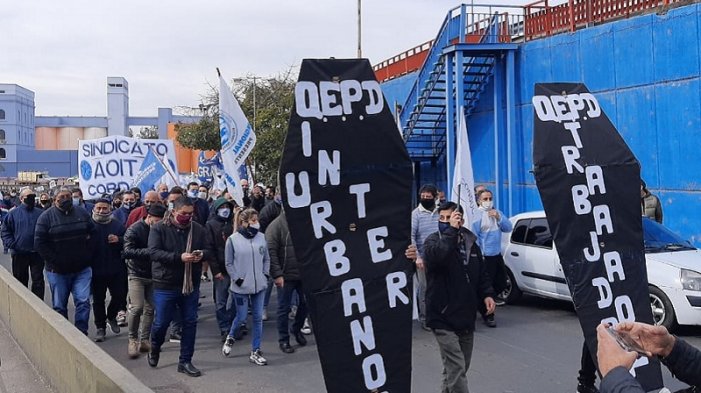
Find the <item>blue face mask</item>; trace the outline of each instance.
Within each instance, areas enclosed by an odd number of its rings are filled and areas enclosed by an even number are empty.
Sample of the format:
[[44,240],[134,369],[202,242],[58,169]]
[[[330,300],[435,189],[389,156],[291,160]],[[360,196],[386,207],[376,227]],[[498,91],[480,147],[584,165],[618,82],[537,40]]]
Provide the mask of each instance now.
[[451,227],[450,223],[448,222],[439,222],[438,225],[439,232],[443,233],[444,232],[449,228]]

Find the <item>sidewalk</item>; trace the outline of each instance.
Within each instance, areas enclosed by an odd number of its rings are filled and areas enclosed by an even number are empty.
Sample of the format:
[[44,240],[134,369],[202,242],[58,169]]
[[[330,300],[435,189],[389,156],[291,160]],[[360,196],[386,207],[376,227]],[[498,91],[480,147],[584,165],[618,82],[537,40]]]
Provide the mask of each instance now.
[[6,327],[3,321],[0,319],[0,393],[29,393],[50,392],[54,391],[39,375],[22,350],[17,344]]

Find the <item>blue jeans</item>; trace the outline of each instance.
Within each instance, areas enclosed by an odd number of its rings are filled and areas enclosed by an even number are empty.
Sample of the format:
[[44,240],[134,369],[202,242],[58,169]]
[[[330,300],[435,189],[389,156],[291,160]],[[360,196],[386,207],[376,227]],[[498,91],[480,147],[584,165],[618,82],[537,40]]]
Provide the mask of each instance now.
[[302,292],[302,286],[301,281],[297,280],[285,281],[283,288],[277,287],[277,293],[278,305],[277,314],[278,342],[289,342],[290,331],[288,315],[293,298],[294,293],[298,295],[298,307],[292,327],[292,333],[295,334],[299,333],[307,316],[307,309]]
[[224,279],[220,280],[215,278],[212,279],[215,299],[216,318],[220,332],[227,332],[229,331],[236,313],[236,309],[234,305],[234,299],[233,294],[229,291],[230,283],[230,278],[228,275],[224,275]]
[[263,290],[255,294],[249,295],[244,295],[233,293],[236,309],[236,316],[229,331],[229,335],[236,337],[237,335],[237,331],[246,320],[247,319],[249,303],[249,296],[252,309],[253,328],[252,349],[254,351],[260,349],[262,333],[262,315],[264,304],[264,300],[266,291]]
[[176,307],[179,307],[182,313],[182,331],[181,335],[179,363],[187,363],[191,362],[194,351],[198,314],[199,288],[196,288],[190,295],[183,295],[181,290],[154,289],[153,294],[155,317],[151,332],[151,339],[152,351],[158,353],[164,341],[168,327],[177,311]]
[[92,272],[92,268],[88,267],[79,272],[67,274],[62,274],[46,271],[47,280],[49,284],[52,295],[52,305],[53,309],[68,319],[68,315],[67,310],[69,295],[72,295],[75,307],[74,324],[80,331],[87,335],[91,308],[90,303]]
[[268,285],[266,289],[265,290],[264,309],[267,309],[271,295],[273,286],[273,282],[272,278],[268,278],[267,285]]

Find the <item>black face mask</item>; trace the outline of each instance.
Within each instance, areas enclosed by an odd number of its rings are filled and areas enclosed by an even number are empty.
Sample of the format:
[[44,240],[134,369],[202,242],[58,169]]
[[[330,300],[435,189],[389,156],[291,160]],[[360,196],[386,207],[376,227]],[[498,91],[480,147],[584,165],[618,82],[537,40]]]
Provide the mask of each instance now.
[[421,206],[425,208],[426,210],[430,210],[432,211],[435,207],[435,200],[433,199],[421,199],[420,202]]
[[51,201],[49,200],[40,200],[40,204],[44,207],[49,207],[51,205]]
[[59,202],[59,208],[64,212],[69,210],[73,207],[73,203],[72,199],[65,199]]
[[24,204],[27,205],[28,208],[34,208],[36,203],[36,195],[27,195],[24,199]]
[[119,201],[115,201],[117,202],[113,202],[113,205],[114,209],[120,208],[121,206],[121,202]]

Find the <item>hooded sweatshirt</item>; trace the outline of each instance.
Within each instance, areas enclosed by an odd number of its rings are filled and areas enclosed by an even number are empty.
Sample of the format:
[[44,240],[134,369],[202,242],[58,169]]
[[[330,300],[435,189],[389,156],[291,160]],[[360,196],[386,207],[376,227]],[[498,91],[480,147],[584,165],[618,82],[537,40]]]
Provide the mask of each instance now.
[[[230,237],[233,232],[233,220],[234,214],[232,204],[225,198],[219,198],[213,202],[212,213],[206,224],[206,228],[213,243],[215,248],[215,257],[208,261],[213,277],[220,273],[224,275],[228,275],[225,265],[225,254],[226,240]],[[223,206],[228,206],[231,210],[230,216],[226,219],[218,216],[216,211]]]

